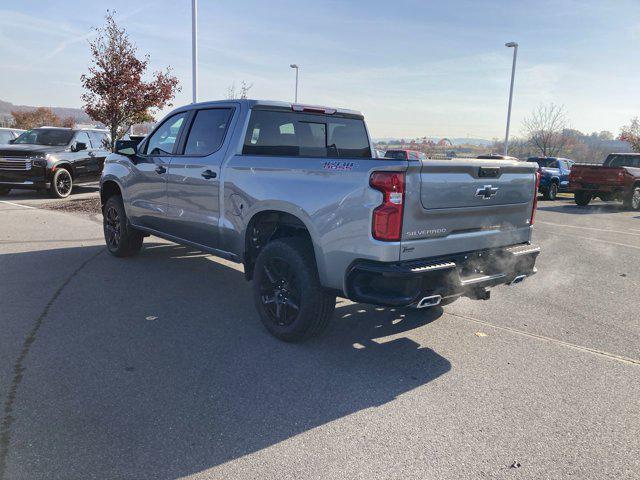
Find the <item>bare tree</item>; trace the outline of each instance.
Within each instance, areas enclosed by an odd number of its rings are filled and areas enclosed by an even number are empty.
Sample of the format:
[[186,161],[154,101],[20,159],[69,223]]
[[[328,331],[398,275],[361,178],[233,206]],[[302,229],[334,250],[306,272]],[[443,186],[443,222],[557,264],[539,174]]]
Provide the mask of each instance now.
[[249,84],[243,80],[241,82],[239,90],[236,90],[235,82],[230,85],[227,89],[226,98],[229,99],[247,99],[249,90],[253,87],[253,83]]
[[632,149],[636,152],[640,152],[640,119],[636,116],[631,120],[630,124],[622,127],[619,137],[618,136],[619,140],[625,141],[630,144]]
[[563,106],[559,106],[552,103],[547,105],[540,105],[522,122],[522,129],[529,143],[533,147],[543,156],[556,156],[561,152],[566,142],[565,130],[567,130],[567,121],[566,112]]

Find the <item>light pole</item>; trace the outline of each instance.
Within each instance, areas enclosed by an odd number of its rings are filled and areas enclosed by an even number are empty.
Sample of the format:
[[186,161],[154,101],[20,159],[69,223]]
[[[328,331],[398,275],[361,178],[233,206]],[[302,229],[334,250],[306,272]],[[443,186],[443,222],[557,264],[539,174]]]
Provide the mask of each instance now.
[[197,36],[198,32],[197,27],[197,0],[192,0],[192,79],[193,99],[193,103],[196,103],[198,100],[198,59]]
[[504,45],[509,48],[514,48],[513,57],[512,67],[510,88],[507,120],[505,137],[504,148],[504,156],[508,155],[508,150],[509,132],[510,122],[512,103],[514,82],[516,63],[518,47],[518,43],[514,42],[509,42]]
[[296,73],[295,92],[295,103],[299,102],[298,101],[298,80],[299,66],[296,64],[291,64],[290,67],[291,68],[295,69]]

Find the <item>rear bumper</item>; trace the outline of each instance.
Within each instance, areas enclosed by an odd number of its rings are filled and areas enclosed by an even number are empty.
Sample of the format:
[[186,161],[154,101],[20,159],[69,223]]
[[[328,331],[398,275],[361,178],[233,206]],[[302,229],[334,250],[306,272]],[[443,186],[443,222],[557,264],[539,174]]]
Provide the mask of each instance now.
[[536,273],[535,262],[540,251],[539,247],[529,244],[520,244],[509,247],[471,252],[445,257],[406,262],[389,263],[366,261],[355,261],[346,274],[346,296],[353,301],[388,306],[409,306],[416,305],[426,297],[438,296],[442,298],[465,296],[473,298],[488,298],[487,288],[502,284],[517,283],[525,277]]

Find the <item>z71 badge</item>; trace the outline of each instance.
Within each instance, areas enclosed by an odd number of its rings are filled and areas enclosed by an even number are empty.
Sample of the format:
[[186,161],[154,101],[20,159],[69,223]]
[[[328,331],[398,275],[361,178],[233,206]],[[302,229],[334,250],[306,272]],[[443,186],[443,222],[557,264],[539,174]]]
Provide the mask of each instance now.
[[327,170],[344,171],[349,171],[354,170],[352,169],[358,165],[354,162],[342,161],[327,161],[323,163],[323,168]]

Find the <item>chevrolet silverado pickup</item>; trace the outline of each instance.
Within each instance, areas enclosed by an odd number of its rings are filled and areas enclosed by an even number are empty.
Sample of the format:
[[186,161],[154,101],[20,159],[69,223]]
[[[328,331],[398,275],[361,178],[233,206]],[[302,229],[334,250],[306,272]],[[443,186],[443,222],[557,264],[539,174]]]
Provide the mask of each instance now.
[[336,296],[374,305],[422,308],[448,304],[462,296],[488,300],[491,286],[516,284],[534,273],[539,248],[530,243],[536,206],[538,173],[536,164],[511,160],[376,158],[362,114],[357,111],[270,101],[232,100],[192,104],[174,110],[140,143],[119,141],[115,153],[107,157],[101,179],[101,195],[105,240],[109,252],[118,257],[132,256],[141,249],[144,237],[151,234],[244,264],[244,276],[253,282],[253,302],[266,329],[280,340],[295,341],[321,333],[333,315]]
[[621,200],[625,208],[640,210],[640,153],[613,153],[608,156],[602,165],[574,165],[569,176],[569,190],[573,192],[576,205],[587,206],[593,198],[597,197],[604,201]]

